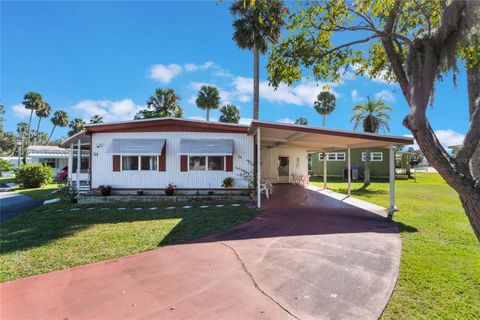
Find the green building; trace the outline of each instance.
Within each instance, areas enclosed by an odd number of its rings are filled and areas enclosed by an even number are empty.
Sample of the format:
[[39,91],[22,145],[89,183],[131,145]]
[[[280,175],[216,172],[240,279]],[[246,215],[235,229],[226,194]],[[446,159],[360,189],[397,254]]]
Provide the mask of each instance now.
[[[370,149],[370,160],[369,165],[371,178],[388,178],[389,174],[389,149],[379,148],[375,149]],[[347,170],[347,150],[327,153],[327,177],[345,177]],[[364,178],[365,162],[365,150],[362,149],[351,150],[352,180]],[[316,176],[323,176],[323,166],[324,162],[322,153],[311,153],[309,156],[309,170],[311,175]]]

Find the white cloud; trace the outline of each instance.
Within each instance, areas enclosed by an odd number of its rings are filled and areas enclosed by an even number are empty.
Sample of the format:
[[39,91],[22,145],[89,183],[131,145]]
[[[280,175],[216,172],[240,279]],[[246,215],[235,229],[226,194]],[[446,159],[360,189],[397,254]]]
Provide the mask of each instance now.
[[187,72],[191,72],[202,71],[207,70],[215,66],[215,63],[212,61],[208,61],[202,64],[195,64],[193,63],[185,64],[184,67]]
[[355,89],[351,91],[351,100],[354,102],[358,102],[363,99],[361,98],[363,97],[361,97],[356,89]]
[[226,69],[219,68],[219,69],[213,71],[212,74],[214,77],[218,77],[231,78],[234,76]]
[[189,104],[196,105],[196,100],[197,96],[193,95],[191,95],[188,99],[187,101]]
[[169,83],[174,77],[178,75],[182,72],[182,68],[180,65],[176,64],[171,64],[167,65],[161,64],[156,64],[151,67],[149,71],[150,75],[151,78],[156,81],[164,83]]
[[283,119],[278,119],[277,122],[290,124],[294,124],[295,122],[295,120],[288,118],[281,118]]
[[132,99],[124,99],[119,101],[101,100],[83,100],[78,103],[71,108],[78,112],[84,120],[88,121],[91,116],[97,114],[103,117],[104,122],[111,122],[118,121],[133,120],[135,114],[140,110],[144,108],[144,106],[140,106],[135,104]]
[[25,108],[23,104],[17,104],[11,107],[11,108],[14,113],[16,117],[22,119],[29,118],[30,114],[31,114],[31,110]]
[[384,89],[379,92],[376,93],[375,96],[376,99],[381,99],[387,102],[393,102],[395,101],[395,97],[393,93],[391,91],[387,90]]
[[241,124],[251,125],[249,124],[251,123],[253,119],[251,118],[245,118],[241,117],[239,121],[240,125]]
[[[204,116],[191,116],[186,119],[195,120],[206,121],[206,117]],[[209,121],[212,122],[218,122],[218,118],[216,117],[212,117],[210,114]]]
[[447,130],[435,130],[435,133],[439,141],[445,146],[457,145],[461,145],[462,144],[465,137],[464,135],[454,131],[450,129],[445,129]]
[[[465,137],[463,134],[454,131],[450,129],[446,129],[444,130],[435,130],[434,132],[440,142],[444,147],[446,149],[450,146],[455,145],[459,145],[463,144],[463,141]],[[414,141],[414,143],[413,147],[416,151],[419,147],[416,141]],[[409,134],[406,134],[403,136],[413,138],[413,135]]]
[[[267,81],[260,81],[260,97],[273,103],[285,103],[297,105],[307,105],[312,106],[318,95],[321,91],[325,90],[325,85],[333,86],[333,84],[316,83],[312,81],[305,81],[295,86],[289,86],[282,84],[275,90],[273,87],[269,86]],[[234,78],[233,83],[233,93],[236,98],[241,98],[248,102],[247,98],[251,98],[253,89],[253,79],[251,78],[241,77],[239,76]],[[330,88],[329,91],[338,96],[336,92]]]

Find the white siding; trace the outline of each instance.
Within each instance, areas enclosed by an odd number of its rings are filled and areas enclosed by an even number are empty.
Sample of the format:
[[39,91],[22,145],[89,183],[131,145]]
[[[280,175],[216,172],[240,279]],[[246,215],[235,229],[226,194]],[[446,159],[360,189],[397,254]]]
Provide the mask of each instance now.
[[[165,188],[169,183],[173,183],[178,188],[221,188],[224,178],[229,177],[234,177],[234,187],[239,188],[247,187],[248,183],[239,177],[240,171],[236,168],[242,168],[246,170],[251,170],[247,160],[253,161],[253,137],[246,134],[232,133],[175,132],[133,132],[131,133],[94,133],[92,139],[92,188],[96,188],[102,185],[109,185],[114,188],[155,189]],[[166,139],[166,172],[152,171],[126,171],[114,172],[112,154],[107,151],[114,138],[151,138]],[[180,138],[234,139],[233,172],[218,171],[180,172]]]
[[[299,175],[308,175],[308,153],[306,150],[291,148],[292,147],[286,148],[277,147],[275,148],[261,148],[261,170],[262,178],[267,178],[274,182],[278,182],[278,157],[289,157],[289,179],[292,183],[292,174]],[[297,169],[297,157],[299,160],[299,165]]]

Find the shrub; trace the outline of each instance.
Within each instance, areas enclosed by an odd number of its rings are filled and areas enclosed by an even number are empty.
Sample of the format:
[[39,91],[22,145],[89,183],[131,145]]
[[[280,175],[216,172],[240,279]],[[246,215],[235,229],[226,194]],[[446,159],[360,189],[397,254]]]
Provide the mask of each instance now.
[[226,177],[223,181],[222,187],[223,186],[225,188],[229,188],[233,187],[234,179],[233,177]]
[[103,196],[110,196],[111,194],[112,189],[111,186],[107,185],[100,185],[99,188],[102,195]]
[[75,183],[68,179],[65,179],[64,182],[60,183],[59,186],[59,196],[62,200],[67,201],[71,203],[77,203],[78,191]]
[[48,184],[52,182],[54,177],[54,173],[51,167],[37,163],[22,164],[16,171],[15,176],[15,181],[23,188],[38,188],[43,185]]
[[8,172],[13,171],[13,163],[12,165],[9,161],[2,159],[0,159],[0,176],[2,176],[2,172]]

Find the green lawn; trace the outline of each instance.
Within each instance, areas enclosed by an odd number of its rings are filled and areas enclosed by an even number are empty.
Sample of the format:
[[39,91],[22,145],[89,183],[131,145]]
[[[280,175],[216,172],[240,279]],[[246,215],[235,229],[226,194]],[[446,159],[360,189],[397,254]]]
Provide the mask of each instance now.
[[[162,246],[184,242],[232,228],[255,217],[258,210],[246,208],[243,204],[237,208],[226,202],[224,208],[218,208],[209,203],[210,208],[198,208],[203,203],[195,203],[193,208],[183,210],[182,203],[170,203],[156,204],[159,210],[149,210],[144,204],[141,211],[132,210],[138,206],[128,203],[128,210],[121,211],[110,205],[95,205],[96,209],[89,211],[85,209],[94,206],[72,206],[61,202],[35,209],[2,225],[0,236],[0,282],[104,260],[128,255],[153,249]],[[179,209],[169,210],[164,208],[171,204]],[[81,208],[77,211],[70,211],[70,208]],[[99,210],[108,206],[110,210]],[[57,212],[60,208],[64,211]]]
[[[12,189],[17,192],[34,198],[40,200],[45,200],[55,198],[59,196],[53,192],[58,189],[58,184],[56,183],[45,185],[39,188],[34,188],[22,189],[18,187]],[[0,183],[11,183],[15,182],[15,177],[0,177]]]
[[17,187],[12,189],[15,191],[22,194],[33,197],[34,198],[40,200],[46,200],[59,197],[58,196],[58,194],[54,192],[58,189],[58,185],[59,184],[56,183],[52,184],[48,184],[38,188],[22,189]]
[[[480,319],[480,246],[475,237],[456,194],[438,174],[430,173],[417,174],[417,182],[410,180],[396,182],[396,203],[400,210],[394,214],[394,220],[398,223],[403,243],[399,278],[391,300],[380,319]],[[362,189],[362,183],[352,183],[352,196],[387,207],[389,203],[388,181],[375,181],[368,188]],[[335,180],[329,183],[329,189],[346,194],[346,182]],[[319,179],[312,184],[322,185]]]

